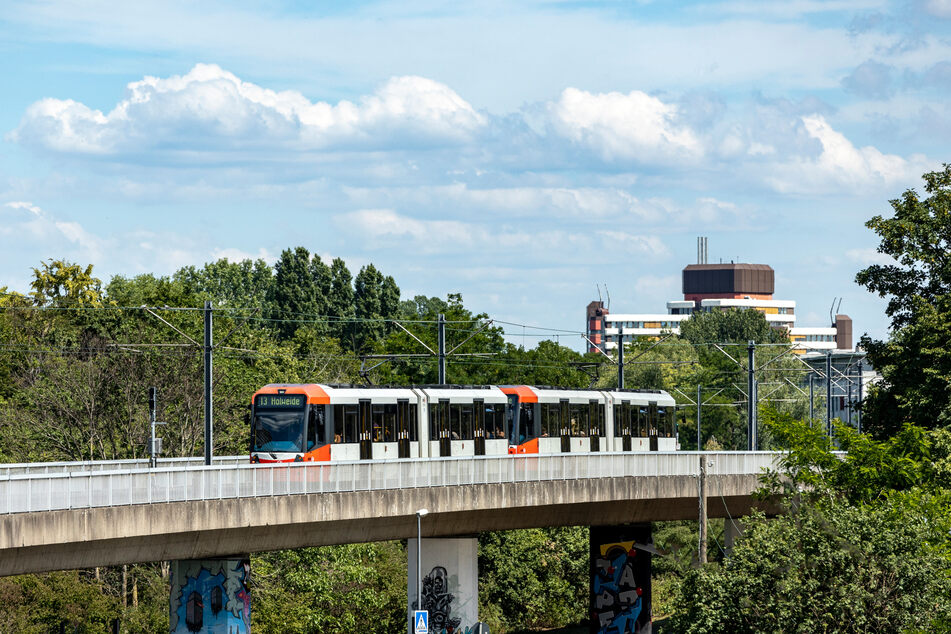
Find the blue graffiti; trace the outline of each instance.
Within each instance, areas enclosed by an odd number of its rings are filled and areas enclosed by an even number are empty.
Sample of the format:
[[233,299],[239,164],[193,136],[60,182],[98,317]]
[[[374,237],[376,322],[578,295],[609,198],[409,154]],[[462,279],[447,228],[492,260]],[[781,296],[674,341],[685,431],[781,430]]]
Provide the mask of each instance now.
[[595,612],[593,616],[598,620],[599,634],[635,634],[638,630],[637,620],[642,611],[642,589],[636,585],[634,573],[634,559],[637,553],[633,548],[627,552],[620,548],[611,550],[618,553],[614,559],[598,558],[593,583],[594,604]]

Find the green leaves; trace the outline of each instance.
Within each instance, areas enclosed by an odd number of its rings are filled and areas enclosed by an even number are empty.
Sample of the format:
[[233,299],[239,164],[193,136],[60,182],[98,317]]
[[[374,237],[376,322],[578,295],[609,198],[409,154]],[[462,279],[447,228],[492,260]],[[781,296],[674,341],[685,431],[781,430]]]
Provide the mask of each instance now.
[[898,632],[913,628],[928,630],[933,623],[951,614],[951,578],[948,574],[949,561],[945,549],[934,547],[940,533],[913,504],[901,508],[888,501],[879,506],[851,506],[840,504],[806,505],[787,515],[769,519],[760,515],[745,519],[745,533],[724,565],[715,564],[690,572],[683,582],[681,600],[686,607],[670,620],[671,631],[689,633],[744,632]]
[[883,381],[870,391],[864,408],[866,425],[877,437],[886,437],[900,429],[903,423],[914,422],[927,428],[951,424],[951,353],[947,345],[951,331],[951,165],[945,164],[942,170],[923,175],[927,197],[922,200],[914,190],[907,190],[902,197],[891,201],[893,216],[886,218],[877,214],[865,224],[880,236],[879,252],[894,258],[895,264],[876,264],[861,270],[856,276],[856,281],[881,297],[889,298],[886,312],[892,321],[892,332],[889,341],[874,340],[867,336],[860,339],[870,362],[882,375]]

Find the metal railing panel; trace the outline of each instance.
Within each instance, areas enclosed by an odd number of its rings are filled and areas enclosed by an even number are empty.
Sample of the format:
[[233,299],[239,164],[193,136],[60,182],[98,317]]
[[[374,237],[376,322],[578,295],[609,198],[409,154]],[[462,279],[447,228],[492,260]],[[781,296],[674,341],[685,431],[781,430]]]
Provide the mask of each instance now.
[[0,514],[115,505],[142,504],[244,497],[356,491],[511,482],[526,482],[613,477],[698,476],[701,454],[707,462],[709,475],[743,474],[756,476],[765,468],[775,468],[779,454],[768,452],[661,452],[605,453],[492,456],[328,463],[301,463],[266,465],[252,465],[243,460],[209,467],[191,465],[180,460],[182,466],[153,469],[107,469],[79,472],[51,465],[45,473],[0,477]]

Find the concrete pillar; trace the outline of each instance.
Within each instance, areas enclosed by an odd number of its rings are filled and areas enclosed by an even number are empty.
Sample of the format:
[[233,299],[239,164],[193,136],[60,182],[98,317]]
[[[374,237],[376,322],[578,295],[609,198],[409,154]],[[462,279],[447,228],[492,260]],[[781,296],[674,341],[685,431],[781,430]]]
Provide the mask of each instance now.
[[591,621],[590,634],[651,634],[651,554],[655,551],[652,541],[650,523],[606,527],[591,526],[590,533]]
[[247,584],[249,560],[246,556],[220,559],[196,560],[181,560],[171,562],[170,597],[170,634],[192,634],[196,632],[219,634],[247,634],[250,630],[250,610]]
[[725,518],[724,523],[724,548],[725,556],[727,557],[731,556],[735,540],[743,535],[744,527],[741,521],[738,519]]
[[[422,608],[429,611],[429,632],[433,634],[455,633],[462,634],[473,631],[478,619],[478,543],[475,537],[461,538],[422,538]],[[416,609],[417,580],[417,539],[408,539],[408,604],[407,625],[412,612]]]

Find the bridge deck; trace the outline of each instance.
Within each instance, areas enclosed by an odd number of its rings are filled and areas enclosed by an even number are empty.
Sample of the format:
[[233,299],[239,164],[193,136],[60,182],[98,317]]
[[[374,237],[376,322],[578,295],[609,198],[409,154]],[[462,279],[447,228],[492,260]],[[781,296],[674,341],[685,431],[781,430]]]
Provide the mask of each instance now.
[[711,517],[748,513],[761,470],[774,466],[777,453],[677,453],[608,454],[459,458],[328,464],[240,465],[11,477],[0,480],[0,575],[172,559],[196,558],[315,545],[407,538],[415,535],[415,510],[429,508],[424,535],[445,536],[537,526],[609,524],[695,518],[697,511],[699,459],[707,459]]

